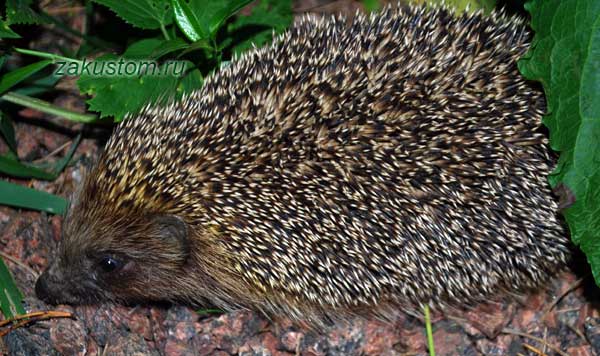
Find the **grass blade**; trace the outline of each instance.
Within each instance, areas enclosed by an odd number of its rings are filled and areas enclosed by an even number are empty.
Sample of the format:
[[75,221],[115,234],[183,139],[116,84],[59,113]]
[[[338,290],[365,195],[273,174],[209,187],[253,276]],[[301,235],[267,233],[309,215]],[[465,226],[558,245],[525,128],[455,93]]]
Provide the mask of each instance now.
[[15,85],[24,80],[33,74],[44,68],[53,62],[50,60],[42,60],[42,61],[34,63],[24,67],[19,68],[0,77],[0,94],[5,92]]
[[57,175],[61,173],[70,161],[73,155],[81,140],[81,134],[79,134],[74,140],[69,150],[65,156],[56,162],[52,170],[54,174],[55,174]]
[[15,104],[20,105],[53,115],[60,116],[75,122],[92,123],[97,121],[97,116],[90,114],[84,114],[75,112],[61,108],[43,100],[16,93],[12,91],[0,96],[0,100],[4,100]]
[[431,322],[429,306],[428,305],[424,305],[424,309],[425,319],[426,328],[427,342],[430,356],[435,356],[435,350],[433,336],[432,326]]
[[49,213],[62,215],[66,212],[67,204],[66,199],[52,194],[4,181],[0,181],[0,204],[35,210],[44,211]]
[[12,121],[7,117],[4,113],[0,112],[0,131],[2,134],[11,151],[16,154],[17,150],[17,146],[15,138],[15,133]]
[[5,318],[11,318],[17,315],[25,314],[25,311],[22,305],[23,296],[14,281],[10,272],[1,258],[0,260],[0,308]]
[[38,168],[24,164],[18,161],[7,156],[0,156],[0,172],[14,177],[23,178],[33,178],[45,180],[52,180],[56,178],[56,174],[47,172]]

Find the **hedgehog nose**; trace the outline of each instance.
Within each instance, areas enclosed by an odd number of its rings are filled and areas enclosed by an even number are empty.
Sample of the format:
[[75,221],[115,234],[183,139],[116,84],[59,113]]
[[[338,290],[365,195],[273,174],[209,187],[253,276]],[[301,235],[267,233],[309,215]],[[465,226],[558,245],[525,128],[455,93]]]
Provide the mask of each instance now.
[[48,281],[48,275],[46,270],[38,279],[35,285],[35,292],[38,298],[48,304],[53,304],[52,298],[51,298],[49,290]]

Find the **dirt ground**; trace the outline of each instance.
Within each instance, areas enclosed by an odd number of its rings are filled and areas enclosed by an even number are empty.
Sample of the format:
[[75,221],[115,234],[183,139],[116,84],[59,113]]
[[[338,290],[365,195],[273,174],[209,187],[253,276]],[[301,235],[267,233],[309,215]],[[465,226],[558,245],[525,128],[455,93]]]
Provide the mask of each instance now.
[[[394,323],[371,320],[359,320],[324,331],[315,331],[283,319],[269,321],[257,313],[242,311],[227,314],[199,313],[187,306],[167,305],[136,306],[102,305],[74,307],[46,305],[35,297],[34,286],[36,278],[47,264],[60,240],[62,217],[0,206],[0,253],[13,257],[7,263],[26,298],[26,311],[59,310],[73,312],[74,319],[55,319],[36,323],[13,331],[0,341],[2,352],[14,355],[307,355],[424,355],[428,352],[422,315],[400,314]],[[574,265],[557,275],[543,291],[516,296],[463,310],[432,315],[436,355],[568,355],[575,356],[600,354],[600,316],[597,303],[598,292],[585,266]],[[62,156],[82,126],[23,108],[16,126],[20,157],[27,160]],[[68,197],[80,182],[83,170],[93,162],[109,133],[108,128],[89,128],[75,154],[74,163],[54,182],[10,180],[14,182]],[[294,6],[298,14],[308,11],[331,13],[345,12],[350,14],[360,8],[360,3],[352,1],[335,1],[297,0]],[[72,81],[64,80],[59,86],[65,90],[52,99],[55,104],[69,109],[83,111],[85,106]],[[50,31],[39,38],[39,46],[65,42],[57,33]],[[81,20],[76,10],[67,20],[76,28]],[[7,149],[0,142],[0,153]]]

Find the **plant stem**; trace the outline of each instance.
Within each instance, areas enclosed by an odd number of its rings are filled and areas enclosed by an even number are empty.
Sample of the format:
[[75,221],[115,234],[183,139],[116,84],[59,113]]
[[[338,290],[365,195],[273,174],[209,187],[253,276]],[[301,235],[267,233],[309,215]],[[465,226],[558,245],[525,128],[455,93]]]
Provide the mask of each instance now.
[[83,62],[79,60],[50,53],[37,51],[33,50],[19,48],[15,48],[15,51],[23,54],[30,55],[42,58],[50,59],[56,62],[58,60],[70,62],[75,62],[80,64],[80,66]]
[[435,356],[435,352],[433,336],[431,321],[430,317],[430,313],[428,305],[424,305],[425,322],[426,326],[426,330],[427,338],[429,353],[430,356]]
[[170,37],[164,25],[164,24],[161,23],[160,28],[162,32],[162,33],[166,40],[170,40]]
[[73,112],[53,105],[45,101],[13,92],[8,92],[0,97],[0,99],[19,105],[34,109],[49,114],[63,117],[73,121],[85,123],[92,123],[98,120],[97,116],[92,114],[85,114]]

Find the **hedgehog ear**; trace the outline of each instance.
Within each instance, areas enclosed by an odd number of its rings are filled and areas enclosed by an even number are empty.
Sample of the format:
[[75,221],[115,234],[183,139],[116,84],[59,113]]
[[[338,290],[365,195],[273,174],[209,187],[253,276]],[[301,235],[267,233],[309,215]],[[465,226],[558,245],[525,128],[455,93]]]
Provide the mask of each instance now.
[[190,246],[188,236],[188,226],[182,219],[174,215],[159,215],[154,218],[154,223],[157,225],[160,237],[168,242],[177,244],[180,249],[183,256],[188,257],[190,252]]

